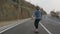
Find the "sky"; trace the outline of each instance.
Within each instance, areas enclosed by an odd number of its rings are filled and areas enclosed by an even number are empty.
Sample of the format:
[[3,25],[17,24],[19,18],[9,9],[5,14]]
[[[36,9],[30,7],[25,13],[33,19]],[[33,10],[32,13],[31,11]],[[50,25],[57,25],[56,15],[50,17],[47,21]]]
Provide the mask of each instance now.
[[49,14],[51,10],[60,11],[60,0],[25,0],[35,5],[37,5],[41,7]]

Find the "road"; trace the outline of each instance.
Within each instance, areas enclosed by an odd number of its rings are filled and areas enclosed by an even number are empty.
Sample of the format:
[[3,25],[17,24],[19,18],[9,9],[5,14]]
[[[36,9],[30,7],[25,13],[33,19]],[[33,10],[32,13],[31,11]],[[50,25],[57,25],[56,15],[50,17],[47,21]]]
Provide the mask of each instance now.
[[15,27],[8,30],[0,34],[60,34],[60,22],[52,19],[46,16],[44,16],[42,20],[39,24],[39,33],[35,33],[34,31],[35,29],[33,23],[34,25],[34,20],[30,20],[21,24],[20,23],[17,27],[16,25]]

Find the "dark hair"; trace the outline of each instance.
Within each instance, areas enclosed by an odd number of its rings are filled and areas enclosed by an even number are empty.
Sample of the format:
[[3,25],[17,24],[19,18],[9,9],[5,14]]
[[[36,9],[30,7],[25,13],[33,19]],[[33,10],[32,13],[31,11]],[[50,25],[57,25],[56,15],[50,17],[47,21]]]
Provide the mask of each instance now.
[[39,6],[36,6],[36,9],[39,10]]

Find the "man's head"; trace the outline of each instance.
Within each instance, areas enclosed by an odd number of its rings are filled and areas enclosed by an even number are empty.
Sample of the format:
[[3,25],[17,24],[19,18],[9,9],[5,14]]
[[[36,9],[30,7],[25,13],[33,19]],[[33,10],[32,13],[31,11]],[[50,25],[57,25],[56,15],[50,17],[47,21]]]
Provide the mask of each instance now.
[[39,10],[40,9],[39,6],[36,6],[36,10]]

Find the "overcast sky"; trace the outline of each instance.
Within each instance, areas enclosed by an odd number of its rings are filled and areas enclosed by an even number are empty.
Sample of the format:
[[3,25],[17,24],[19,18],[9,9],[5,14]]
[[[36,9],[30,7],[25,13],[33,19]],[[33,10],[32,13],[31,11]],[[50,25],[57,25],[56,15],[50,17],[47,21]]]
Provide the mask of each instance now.
[[44,8],[44,9],[48,14],[51,10],[55,9],[56,10],[60,10],[60,0],[25,0],[35,5],[39,5],[40,7]]

